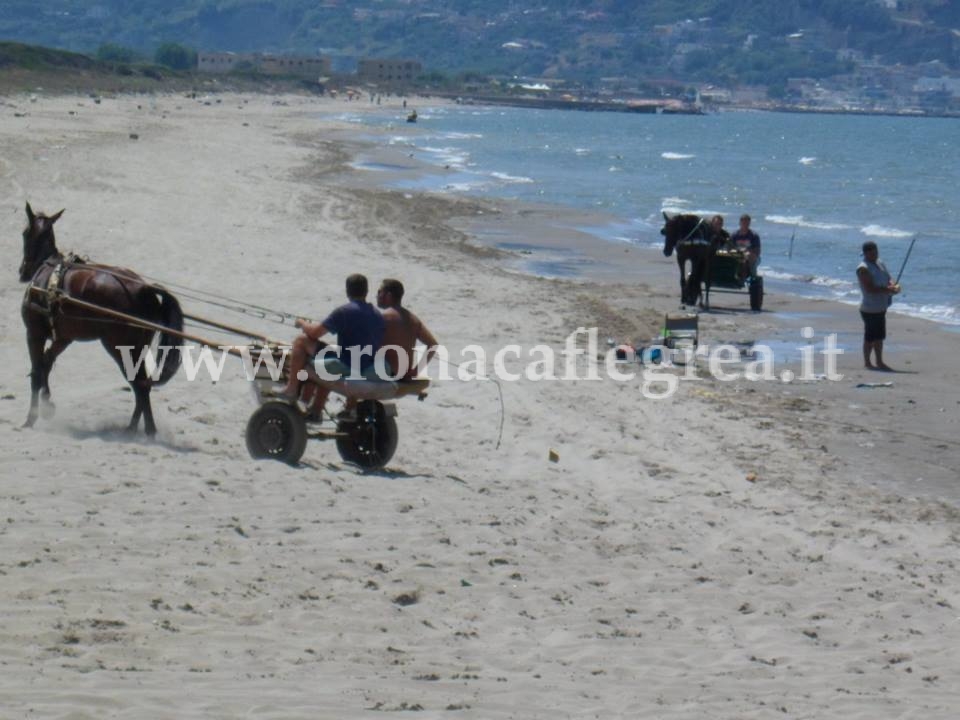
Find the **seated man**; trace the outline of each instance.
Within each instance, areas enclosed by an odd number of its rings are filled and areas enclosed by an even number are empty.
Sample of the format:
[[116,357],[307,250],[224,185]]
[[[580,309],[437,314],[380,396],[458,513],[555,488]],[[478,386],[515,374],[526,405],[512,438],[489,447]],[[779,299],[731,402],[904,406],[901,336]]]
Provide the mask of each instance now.
[[[320,351],[319,338],[328,333],[336,334],[340,350],[339,358],[325,351],[323,359],[324,379],[337,378],[374,378],[374,355],[381,346],[384,332],[384,321],[379,311],[366,301],[368,290],[368,279],[360,274],[352,274],[346,280],[346,291],[348,302],[332,311],[321,323],[313,323],[297,318],[296,326],[304,331],[292,344],[288,381],[282,394],[290,400],[298,399],[302,371],[312,374],[306,367],[308,361]],[[317,386],[310,386],[313,394],[312,413],[319,416],[329,394],[327,389]]]
[[714,215],[710,222],[714,235],[713,243],[715,248],[720,249],[726,249],[731,246],[730,235],[724,228],[724,218],[720,215]]
[[435,354],[438,342],[430,331],[415,314],[401,306],[405,288],[399,280],[391,279],[384,279],[377,293],[377,306],[383,310],[384,330],[382,347],[385,348],[385,360],[394,371],[399,375],[398,380],[407,380],[416,377],[418,369],[415,365],[414,349],[418,340],[427,346],[427,355],[421,366],[426,367]]
[[759,235],[750,229],[751,222],[751,218],[749,214],[744,214],[740,217],[739,228],[731,237],[731,241],[735,247],[746,252],[746,261],[749,277],[756,278],[757,267],[759,263],[761,248],[761,243]]

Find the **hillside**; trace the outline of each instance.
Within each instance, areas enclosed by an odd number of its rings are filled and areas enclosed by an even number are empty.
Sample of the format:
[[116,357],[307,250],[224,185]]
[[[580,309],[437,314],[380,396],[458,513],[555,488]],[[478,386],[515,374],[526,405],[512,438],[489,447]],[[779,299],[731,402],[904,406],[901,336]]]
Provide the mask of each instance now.
[[342,0],[138,0],[48,0],[6,0],[0,8],[0,38],[93,53],[104,42],[128,47],[149,56],[161,42],[172,41],[203,50],[329,53],[337,69],[350,69],[357,56],[412,57],[429,69],[452,73],[471,71],[508,75],[551,76],[590,82],[602,77],[648,76],[723,83],[778,84],[790,77],[825,77],[849,71],[849,61],[838,60],[838,49],[887,65],[941,62],[946,68],[960,69],[960,3],[943,0],[655,0],[555,0],[536,5],[509,0],[370,0],[361,3]]

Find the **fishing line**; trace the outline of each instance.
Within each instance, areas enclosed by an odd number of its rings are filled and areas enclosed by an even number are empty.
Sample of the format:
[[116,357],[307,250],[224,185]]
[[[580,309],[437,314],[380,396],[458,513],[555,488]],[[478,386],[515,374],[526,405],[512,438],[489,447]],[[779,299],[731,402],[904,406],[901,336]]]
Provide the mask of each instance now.
[[[495,449],[498,450],[501,446],[505,415],[505,407],[501,383],[496,379],[485,376],[475,375],[476,379],[484,381],[492,382],[497,388],[500,407],[500,414],[498,432],[498,437]],[[444,358],[436,358],[440,361],[445,363],[450,366],[455,368],[459,371],[462,366],[454,363]]]

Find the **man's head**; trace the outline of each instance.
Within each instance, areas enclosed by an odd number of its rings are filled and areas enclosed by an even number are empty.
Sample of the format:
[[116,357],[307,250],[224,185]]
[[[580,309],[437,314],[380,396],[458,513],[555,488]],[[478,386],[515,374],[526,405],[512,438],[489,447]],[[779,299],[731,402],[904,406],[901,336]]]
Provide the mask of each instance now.
[[347,277],[346,282],[346,296],[351,300],[356,299],[360,300],[365,299],[368,293],[368,282],[366,277],[358,272]]
[[862,246],[862,253],[865,258],[875,258],[878,253],[878,247],[876,243],[872,241],[865,241]]
[[751,224],[751,216],[748,214],[744,214],[740,216],[739,223],[741,229],[749,229]]
[[377,294],[377,305],[382,308],[397,307],[401,305],[404,292],[404,288],[401,282],[395,279],[388,278],[383,280]]
[[723,217],[720,215],[714,215],[711,220],[711,224],[715,229],[719,230],[723,229],[724,221]]

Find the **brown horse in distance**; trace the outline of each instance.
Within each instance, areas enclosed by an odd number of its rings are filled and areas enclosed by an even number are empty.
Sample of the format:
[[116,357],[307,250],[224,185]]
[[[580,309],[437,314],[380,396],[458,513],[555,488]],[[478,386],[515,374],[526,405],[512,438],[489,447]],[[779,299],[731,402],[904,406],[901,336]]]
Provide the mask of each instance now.
[[[63,210],[51,216],[33,212],[28,202],[26,208],[28,224],[23,233],[23,258],[20,268],[20,280],[29,284],[22,303],[22,312],[31,364],[31,404],[25,427],[33,426],[38,416],[38,398],[49,404],[49,375],[55,360],[72,342],[98,340],[125,373],[121,347],[130,347],[132,362],[137,363],[154,339],[155,331],[133,325],[71,302],[73,299],[130,315],[178,331],[183,330],[183,316],[177,299],[164,289],[148,283],[131,270],[89,263],[72,256],[65,256],[57,249],[53,227]],[[174,376],[180,364],[179,337],[160,332],[158,360],[159,370],[150,376],[146,363],[140,363],[135,374],[127,379],[135,395],[136,404],[129,426],[130,431],[136,430],[142,415],[146,434],[152,436],[156,431],[149,395],[152,385],[162,385]]]
[[[681,299],[682,305],[695,306],[703,295],[702,285],[706,285],[706,295],[708,299],[711,280],[711,265],[722,240],[707,220],[692,214],[682,214],[671,216],[663,213],[665,224],[661,231],[665,239],[663,254],[668,258],[675,250],[680,271]],[[686,274],[686,263],[690,262],[690,275]]]

